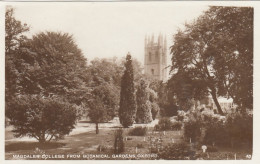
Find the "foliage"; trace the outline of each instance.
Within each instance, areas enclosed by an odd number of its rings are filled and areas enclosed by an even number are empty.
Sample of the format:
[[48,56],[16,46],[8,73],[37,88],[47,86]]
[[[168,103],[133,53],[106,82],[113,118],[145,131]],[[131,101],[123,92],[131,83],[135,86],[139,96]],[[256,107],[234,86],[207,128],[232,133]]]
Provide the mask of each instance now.
[[96,134],[100,133],[99,132],[98,125],[98,123],[102,122],[107,119],[108,115],[107,111],[106,110],[105,106],[102,101],[99,97],[97,97],[94,99],[89,101],[89,108],[90,108],[88,112],[88,116],[91,120],[92,121],[96,124]]
[[147,83],[143,80],[140,80],[140,83],[137,90],[136,95],[137,112],[136,113],[136,123],[150,123],[152,121],[151,104],[149,100],[149,96],[148,87]]
[[178,110],[177,113],[177,121],[183,121],[186,116],[186,113],[184,111],[180,110]]
[[29,28],[27,24],[26,23],[22,24],[20,21],[15,19],[14,16],[14,9],[10,7],[8,7],[6,8],[5,17],[5,49],[6,55],[8,55],[14,51],[19,48],[22,43],[22,42],[26,40],[26,36],[22,33],[29,31]]
[[17,21],[14,17],[14,9],[9,7],[6,8],[5,19],[5,98],[7,105],[15,95],[17,91],[17,83],[19,83],[18,79],[19,73],[19,68],[16,67],[16,63],[20,62],[18,58],[17,57],[17,53],[22,45],[27,39],[24,34],[25,32],[29,31],[29,26],[28,28],[27,24],[22,24],[18,19]]
[[124,149],[123,133],[123,129],[117,129],[114,134],[114,153],[116,153],[116,154],[124,152],[125,147]]
[[158,114],[160,110],[160,108],[157,101],[158,101],[158,96],[156,92],[152,89],[151,88],[151,84],[149,89],[148,87],[149,97],[149,99],[151,107],[152,119],[155,120],[155,119]]
[[229,130],[226,128],[225,124],[225,120],[221,119],[222,118],[218,115],[213,113],[214,112],[203,111],[203,129],[205,129],[205,133],[203,137],[203,141],[205,144],[216,145],[227,145],[228,143],[229,138],[228,133]]
[[160,119],[157,125],[156,124],[154,128],[156,131],[160,131],[171,130],[172,126],[172,124],[171,120],[167,117],[164,117]]
[[[6,50],[6,116],[11,120],[10,123],[15,126],[15,132],[17,137],[26,135],[37,138],[41,142],[52,139],[58,139],[69,133],[74,126],[75,120],[81,113],[76,110],[81,110],[87,100],[86,96],[89,92],[89,88],[85,86],[88,82],[88,75],[86,71],[86,60],[83,56],[80,50],[74,42],[73,37],[66,33],[44,32],[33,36],[32,39],[28,39],[21,34],[29,29],[27,25],[23,25],[13,17],[13,9],[7,9],[6,22]],[[52,114],[49,118],[54,120],[48,120],[41,115],[44,110]],[[42,125],[41,119],[37,120],[33,119],[32,115],[35,115],[47,122],[46,126]],[[28,130],[24,127],[28,124],[31,126],[38,126]],[[23,117],[19,117],[17,114],[18,113]],[[22,109],[19,113],[17,109]],[[11,114],[14,110],[16,113]],[[67,122],[63,120],[67,118]],[[58,102],[52,102],[54,100]],[[49,124],[53,124],[51,127]]]
[[107,83],[114,86],[116,88],[119,96],[120,89],[121,77],[123,73],[123,67],[122,65],[118,63],[118,59],[116,58],[108,59],[110,58],[104,58],[102,59],[96,58],[89,63],[92,63],[88,66],[88,70],[90,73],[92,78],[91,81],[90,85],[93,87],[101,85],[105,83]]
[[176,115],[179,108],[176,104],[177,104],[176,99],[174,96],[173,90],[169,87],[169,82],[168,80],[167,84],[161,83],[159,84],[158,91],[158,104],[160,108],[160,115],[164,117],[170,117]]
[[195,142],[199,141],[201,134],[202,121],[200,115],[200,113],[192,112],[194,113],[190,113],[188,117],[188,121],[187,119],[184,123],[184,136],[186,140],[192,140],[190,141]]
[[139,127],[136,127],[130,130],[128,134],[128,135],[133,136],[145,136],[147,132],[147,128],[145,127],[137,126]]
[[57,97],[53,97],[51,98],[31,95],[29,96],[19,96],[13,99],[13,101],[9,102],[8,106],[7,115],[10,119],[10,124],[14,126],[14,131],[15,137],[29,136],[35,138],[42,143],[48,141],[52,139],[60,139],[65,135],[69,134],[74,127],[76,119],[76,110],[72,105]]
[[155,102],[153,102],[151,103],[151,107],[152,119],[155,120],[155,119],[158,114],[160,110],[160,109],[159,105]]
[[178,121],[174,121],[176,122],[172,122],[171,129],[172,130],[177,130],[175,131],[181,130],[182,126],[182,122]]
[[247,113],[242,114],[240,113],[232,113],[227,116],[226,125],[226,127],[228,130],[229,137],[230,141],[230,143],[232,147],[245,145],[251,147],[252,147],[253,137],[253,117],[251,114]]
[[168,145],[167,145],[162,151],[158,153],[158,157],[159,159],[174,160],[182,160],[193,159],[195,154],[195,152],[191,150],[188,144],[184,143],[176,143]]
[[[253,9],[246,7],[210,7],[210,9],[192,23],[184,25],[186,26],[185,30],[179,30],[177,34],[174,36],[175,40],[174,44],[171,48],[172,60],[172,66],[171,71],[173,74],[173,80],[182,81],[182,78],[187,76],[190,80],[186,83],[193,86],[198,86],[197,92],[202,94],[197,94],[195,88],[193,90],[189,90],[193,98],[200,98],[201,95],[210,93],[217,107],[219,114],[223,114],[223,113],[217,99],[216,95],[223,96],[227,94],[231,96],[237,104],[244,108],[252,108],[252,87],[253,53]],[[181,96],[177,94],[178,98],[182,100]]]
[[121,86],[120,99],[119,116],[120,122],[123,126],[124,127],[128,127],[132,125],[135,119],[136,113],[136,106],[135,95],[134,82],[134,78],[132,62],[131,55],[127,53],[125,65],[125,70],[121,80]]
[[115,115],[115,111],[117,107],[118,103],[118,97],[116,89],[112,84],[104,83],[103,84],[95,87],[94,88],[91,93],[91,94],[93,98],[91,100],[95,99],[100,102],[96,102],[97,103],[101,103],[103,104],[99,107],[103,106],[103,108],[99,109],[95,109],[98,107],[95,107],[95,103],[92,106],[90,106],[94,108],[89,110],[93,110],[93,112],[100,110],[102,110],[103,116],[99,118],[96,118],[90,119],[94,122],[105,122],[109,121],[113,119]]
[[104,145],[100,145],[97,147],[97,151],[104,152],[109,149],[108,148],[108,147]]

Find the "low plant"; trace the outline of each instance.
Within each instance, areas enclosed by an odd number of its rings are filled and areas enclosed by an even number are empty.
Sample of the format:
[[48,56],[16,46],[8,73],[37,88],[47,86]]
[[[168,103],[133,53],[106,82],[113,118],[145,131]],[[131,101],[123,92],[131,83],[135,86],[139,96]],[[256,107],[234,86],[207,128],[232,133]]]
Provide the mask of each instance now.
[[147,129],[148,128],[139,126],[137,127],[136,127],[132,129],[128,132],[128,135],[133,136],[142,136],[146,135],[147,131]]
[[178,121],[174,122],[173,122],[171,126],[172,131],[173,130],[177,130],[175,131],[181,130],[182,126],[182,122]]
[[165,118],[161,118],[158,123],[159,124],[155,125],[154,130],[156,131],[160,131],[171,130],[172,128],[172,124],[171,120],[167,117],[163,117]]
[[104,145],[100,145],[97,147],[97,151],[103,152],[107,150],[108,148],[108,147]]
[[158,157],[159,159],[174,160],[181,160],[190,159],[194,159],[195,153],[195,151],[191,150],[189,145],[187,143],[181,142],[183,143],[177,143],[171,144],[165,147],[158,153]]

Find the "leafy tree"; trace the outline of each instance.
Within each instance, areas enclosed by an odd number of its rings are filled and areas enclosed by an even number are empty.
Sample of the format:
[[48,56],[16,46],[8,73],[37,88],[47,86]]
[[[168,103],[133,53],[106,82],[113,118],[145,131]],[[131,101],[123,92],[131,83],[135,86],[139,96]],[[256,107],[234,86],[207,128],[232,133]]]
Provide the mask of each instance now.
[[140,80],[140,83],[137,90],[136,95],[137,112],[136,113],[136,123],[150,123],[153,119],[152,120],[151,106],[151,102],[149,100],[149,94],[148,87],[147,83],[144,80]]
[[7,115],[10,119],[10,124],[14,126],[14,136],[17,137],[27,136],[35,138],[41,143],[49,141],[52,139],[60,139],[65,135],[70,133],[70,131],[74,128],[76,116],[76,111],[74,106],[55,96],[51,98],[45,97],[46,98],[36,95],[23,95],[14,98],[9,102],[8,106]]
[[92,64],[88,66],[88,70],[91,74],[92,80],[91,86],[94,87],[100,85],[102,85],[102,83],[106,82],[118,88],[118,95],[120,92],[121,77],[123,73],[123,67],[120,62],[117,58],[107,59],[108,58],[103,58],[101,59],[97,58],[89,62]]
[[[219,7],[212,7],[207,11],[194,22],[186,25],[186,29],[182,31],[181,30],[174,36],[175,40],[174,44],[171,48],[172,58],[172,68],[171,70],[174,75],[177,74],[188,75],[192,82],[196,82],[200,84],[200,90],[203,90],[203,93],[210,93],[217,107],[219,113],[224,114],[217,100],[217,96],[226,96],[227,94],[234,98],[235,102],[238,103],[239,98],[243,98],[245,100],[251,101],[250,97],[252,88],[252,31],[252,8]],[[239,67],[246,68],[242,71],[240,71]],[[245,40],[249,42],[242,46]],[[244,83],[249,83],[245,86],[243,86]],[[240,50],[240,45],[244,48]],[[242,92],[234,94],[237,91]],[[241,67],[243,65],[246,67]]]
[[105,83],[101,85],[94,88],[92,92],[93,97],[90,101],[89,99],[89,106],[88,115],[92,122],[94,122],[96,125],[96,134],[99,134],[98,123],[106,122],[113,119],[115,115],[115,110],[117,106],[118,102],[117,103],[118,98],[117,93],[116,94],[113,90],[113,86],[109,84]]
[[12,51],[14,51],[18,48],[19,48],[22,42],[27,39],[25,35],[23,35],[23,33],[29,31],[29,28],[27,24],[25,23],[23,24],[19,21],[14,18],[14,9],[10,7],[8,7],[6,8],[5,17],[5,49],[6,55],[10,53],[12,53]]
[[[59,125],[57,121],[53,125],[51,134],[57,139],[64,134],[68,134],[73,127],[73,125],[80,114],[83,106],[87,103],[86,95],[90,92],[87,86],[88,80],[86,69],[86,60],[83,56],[80,50],[74,42],[72,37],[68,34],[49,32],[41,33],[36,35],[31,39],[23,43],[23,46],[16,50],[15,55],[14,53],[15,60],[12,60],[13,66],[17,71],[17,77],[11,80],[16,80],[15,92],[11,94],[13,98],[8,98],[7,103],[7,109],[12,111],[15,110],[19,110],[21,104],[20,101],[27,101],[31,103],[34,101],[38,102],[37,98],[28,100],[24,99],[19,99],[19,96],[31,97],[36,96],[43,103],[38,106],[31,106],[27,105],[26,109],[16,112],[25,117],[19,117],[11,114],[7,115],[11,120],[10,124],[15,126],[15,133],[20,133],[23,135],[28,135],[37,138],[40,142],[44,142],[44,132],[46,127],[42,126],[38,126],[38,129],[29,129],[32,131],[23,132],[24,120],[22,119],[32,119],[31,116],[21,112],[28,112],[30,110],[37,115],[41,115],[41,111],[48,107],[52,109],[59,105],[57,111],[64,112],[61,110],[66,110],[67,114],[71,115],[68,121],[69,125],[67,125],[61,121]],[[59,102],[61,105],[54,104],[51,102],[53,106],[48,106],[48,100],[59,96]],[[53,111],[54,118],[58,117],[62,117],[66,118],[64,114]],[[29,133],[39,133],[40,130],[42,136],[40,137],[34,134],[32,135]],[[64,107],[62,105],[66,103],[71,104],[66,106],[63,109],[58,109]],[[13,104],[12,101],[18,101],[19,103]],[[71,112],[67,112],[72,105]],[[74,108],[76,111],[76,118],[74,114]],[[12,109],[12,105],[16,105],[14,109]]]
[[22,35],[26,32],[29,31],[29,26],[28,28],[27,24],[23,24],[19,21],[15,19],[14,14],[14,9],[10,7],[8,7],[7,9],[6,7],[5,18],[5,90],[6,102],[7,102],[13,98],[11,97],[16,95],[15,94],[17,90],[17,86],[19,73],[19,69],[17,68],[15,64],[21,62],[17,58],[17,52],[20,48],[22,45],[27,39],[25,35]]
[[135,119],[136,111],[135,91],[134,86],[134,78],[132,62],[131,55],[128,53],[126,57],[125,68],[125,70],[121,80],[121,86],[120,99],[119,116],[120,122],[123,126],[124,127],[128,127],[132,125]]
[[16,94],[21,95],[40,95],[46,97],[50,97],[57,95],[64,97],[69,102],[80,106],[85,103],[86,105],[86,94],[90,92],[90,88],[87,87],[88,80],[88,73],[86,69],[86,60],[83,56],[80,50],[74,42],[72,36],[66,33],[44,32],[46,33],[40,33],[36,35],[31,39],[27,41],[21,49],[17,52],[16,56],[15,68],[19,71],[19,75],[17,78]]
[[218,83],[219,92],[222,94],[226,94],[232,97],[235,102],[244,112],[246,108],[251,109],[253,108],[253,26],[253,8],[249,7],[212,7],[207,14],[211,16],[215,16],[216,23],[215,34],[215,39],[211,51],[218,53],[213,56],[215,59],[215,63],[214,68],[216,71],[216,75],[220,82],[222,83]]

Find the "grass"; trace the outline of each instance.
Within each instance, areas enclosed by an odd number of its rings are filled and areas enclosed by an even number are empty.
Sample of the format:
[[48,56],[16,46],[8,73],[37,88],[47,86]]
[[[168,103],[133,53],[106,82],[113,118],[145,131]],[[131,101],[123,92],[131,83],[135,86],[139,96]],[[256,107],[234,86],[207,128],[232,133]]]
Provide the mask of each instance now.
[[[40,145],[35,142],[28,142],[6,141],[5,149],[6,151],[6,160],[13,160],[13,155],[18,154],[35,154],[35,149],[37,148],[41,149],[44,153],[49,155],[53,154],[57,155],[58,154],[96,154],[105,154],[109,156],[109,158],[105,157],[97,157],[93,159],[106,159],[110,160],[119,159],[143,159],[141,160],[150,159],[156,159],[153,157],[147,157],[137,158],[139,157],[131,158],[125,158],[118,156],[116,158],[112,158],[113,153],[114,135],[114,131],[117,128],[105,128],[100,130],[100,134],[95,134],[95,130],[87,132],[74,135],[66,136],[65,139],[61,140],[57,142],[52,142],[44,145]],[[173,138],[175,143],[182,141],[182,137],[183,133],[179,131],[171,131],[163,132],[153,132],[151,127],[147,132],[145,136],[129,136],[128,133],[131,129],[124,129],[124,134],[125,152],[122,154],[128,154],[132,155],[142,154],[150,154],[150,150],[149,147],[150,143],[148,140],[149,137],[159,138],[161,137],[163,141],[161,146],[166,146],[173,142]],[[219,152],[215,152],[209,153],[209,158],[206,155],[203,159],[226,159],[228,158],[232,160],[234,159],[234,155],[236,152],[236,159],[246,159],[247,152],[240,152],[235,149],[231,149],[225,150],[219,149],[218,148]],[[99,145],[106,147],[106,150],[101,152],[97,149]],[[68,158],[64,159],[67,160],[90,159],[88,158],[83,158],[82,156],[79,158]],[[126,137],[131,140],[125,141]],[[136,147],[138,147],[137,150],[137,154],[136,154]],[[200,150],[198,150],[198,153],[201,153]]]

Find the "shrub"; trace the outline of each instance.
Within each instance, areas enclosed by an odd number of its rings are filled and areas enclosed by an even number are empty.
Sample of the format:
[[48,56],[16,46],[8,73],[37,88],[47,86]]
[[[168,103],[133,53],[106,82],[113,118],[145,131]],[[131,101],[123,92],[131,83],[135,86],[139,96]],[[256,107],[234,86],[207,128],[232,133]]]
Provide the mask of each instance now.
[[189,146],[188,144],[184,143],[173,143],[175,144],[171,144],[163,148],[161,152],[158,153],[158,157],[159,159],[176,160],[193,159],[195,155],[195,151],[192,151]]
[[177,113],[177,121],[183,121],[185,117],[185,112],[181,110],[178,110]]
[[154,130],[158,131],[171,130],[172,123],[169,118],[165,117],[163,118],[161,118],[158,123],[157,126],[156,124]]
[[130,130],[128,134],[128,135],[133,136],[144,136],[146,134],[147,130],[147,129],[148,128],[144,127],[138,126],[140,127],[136,127]]
[[232,113],[227,116],[226,127],[228,129],[228,133],[230,138],[230,143],[232,147],[235,145],[239,146],[246,145],[251,147],[252,146],[253,136],[253,116],[247,113],[242,113],[244,114],[238,113]]
[[205,151],[210,152],[218,152],[218,149],[216,147],[208,145],[207,148],[207,150]]
[[119,128],[121,129],[116,130],[114,134],[114,153],[120,153],[124,152],[124,148],[123,133],[123,129]]
[[6,114],[10,119],[10,124],[14,126],[14,131],[15,137],[19,137],[26,136],[36,138],[39,142],[43,143],[49,141],[53,139],[61,139],[65,135],[69,134],[74,127],[77,118],[76,114],[76,110],[71,104],[67,103],[63,100],[54,96],[51,98],[39,96],[21,96],[15,98],[9,105],[10,109],[8,109]]
[[103,152],[107,150],[108,148],[108,147],[103,145],[99,145],[97,148],[97,151]]
[[200,138],[201,134],[201,120],[200,115],[199,115],[195,113],[191,113],[189,116],[188,120],[184,123],[184,138],[185,136],[186,140],[190,140],[191,138],[191,141],[196,142]]
[[182,123],[178,121],[174,122],[173,122],[171,126],[172,131],[173,130],[177,130],[175,131],[180,130],[181,130],[182,126]]
[[225,145],[227,144],[229,139],[228,130],[225,125],[224,122],[218,120],[212,119],[210,120],[209,120],[204,124],[205,134],[203,138],[203,142],[206,144],[215,145],[213,144],[221,145]]

